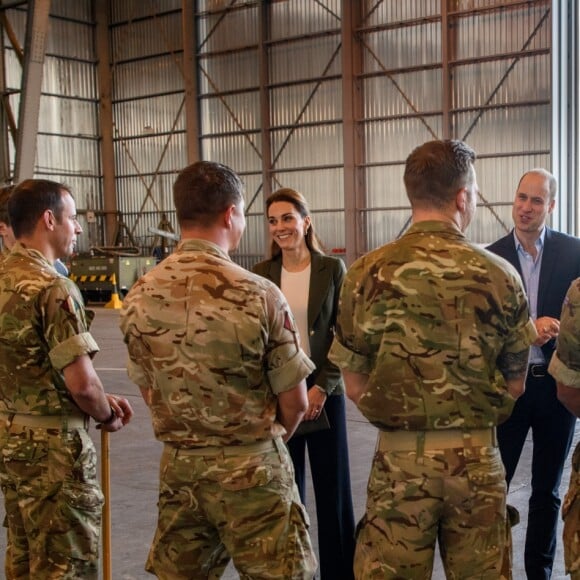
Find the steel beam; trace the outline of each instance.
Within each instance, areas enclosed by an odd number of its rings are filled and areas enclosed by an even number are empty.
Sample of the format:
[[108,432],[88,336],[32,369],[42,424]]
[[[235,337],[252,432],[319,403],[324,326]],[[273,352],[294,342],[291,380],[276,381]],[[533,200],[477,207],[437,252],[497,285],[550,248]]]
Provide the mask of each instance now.
[[9,142],[8,144],[9,118],[8,120],[10,110],[9,97],[6,86],[5,53],[3,41],[0,44],[0,93],[2,96],[2,102],[0,108],[0,185],[11,181],[9,158]]
[[38,125],[43,69],[47,34],[49,22],[50,0],[29,0],[28,5],[28,10],[26,34],[24,53],[24,64],[16,149],[15,172],[15,183],[34,176],[34,166],[36,157]]
[[[260,86],[259,95],[260,99],[261,151],[262,182],[261,189],[263,193],[264,201],[272,192],[272,148],[270,136],[271,122],[270,110],[269,69],[269,49],[267,44],[269,36],[269,2],[262,2],[260,8],[259,23],[259,66]],[[268,241],[269,236],[266,218],[264,221],[265,257],[269,255]],[[259,188],[252,201],[256,198],[260,190]],[[265,215],[265,202],[262,206]]]
[[183,75],[185,94],[185,108],[187,155],[188,163],[194,163],[200,159],[199,126],[200,128],[198,97],[197,71],[198,69],[196,44],[197,40],[196,31],[196,25],[193,0],[182,0],[182,24],[183,46]]
[[360,166],[365,160],[364,135],[356,120],[363,118],[363,106],[362,83],[359,76],[363,69],[363,50],[355,30],[361,24],[362,12],[362,0],[342,0],[342,58],[343,80],[342,90],[343,98],[343,123],[344,187],[346,261],[348,265],[367,250],[366,231],[366,217],[358,211],[366,206],[366,181],[364,171]]
[[[113,246],[117,225],[118,205],[117,205],[115,159],[114,146],[114,127],[112,105],[112,72],[110,64],[111,60],[109,45],[109,29],[110,15],[108,2],[96,2],[95,7],[96,31],[96,49],[98,57],[97,71],[99,83],[99,106],[100,112],[99,117],[101,141],[100,145],[103,180],[103,207],[105,214],[105,226],[104,239],[106,245]],[[96,211],[100,208],[90,208]]]

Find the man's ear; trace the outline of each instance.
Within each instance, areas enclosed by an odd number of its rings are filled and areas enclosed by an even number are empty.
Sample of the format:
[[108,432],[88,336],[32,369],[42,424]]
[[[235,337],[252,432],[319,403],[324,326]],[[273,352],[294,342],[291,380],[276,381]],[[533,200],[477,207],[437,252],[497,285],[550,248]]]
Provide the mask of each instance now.
[[456,206],[459,211],[463,213],[466,209],[468,204],[468,199],[467,188],[464,187],[457,191],[455,201],[456,199]]
[[48,209],[44,211],[44,212],[41,219],[47,229],[51,231],[55,229],[54,228],[56,224],[56,219],[52,210]]
[[6,235],[9,227],[5,222],[0,221],[0,236],[2,237]]
[[231,230],[232,224],[232,215],[235,209],[235,205],[231,205],[225,210],[224,215],[224,222],[227,228]]

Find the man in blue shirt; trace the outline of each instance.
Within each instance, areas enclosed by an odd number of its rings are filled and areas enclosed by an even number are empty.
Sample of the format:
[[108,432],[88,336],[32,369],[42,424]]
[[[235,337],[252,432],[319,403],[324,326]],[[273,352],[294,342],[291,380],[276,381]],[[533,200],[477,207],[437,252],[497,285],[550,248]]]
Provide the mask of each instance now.
[[555,231],[545,225],[555,206],[557,183],[553,175],[544,169],[533,169],[523,175],[517,187],[512,213],[515,228],[507,235],[487,248],[505,258],[517,268],[525,285],[531,315],[535,322],[538,338],[531,350],[525,393],[517,400],[511,417],[498,428],[498,439],[508,485],[514,475],[529,429],[533,433],[532,483],[525,548],[525,567],[528,579],[546,580],[550,578],[556,549],[558,515],[561,502],[558,491],[564,464],[570,448],[574,430],[575,418],[557,399],[555,382],[547,371],[559,331],[559,321],[563,300],[572,281],[580,275],[580,240]]

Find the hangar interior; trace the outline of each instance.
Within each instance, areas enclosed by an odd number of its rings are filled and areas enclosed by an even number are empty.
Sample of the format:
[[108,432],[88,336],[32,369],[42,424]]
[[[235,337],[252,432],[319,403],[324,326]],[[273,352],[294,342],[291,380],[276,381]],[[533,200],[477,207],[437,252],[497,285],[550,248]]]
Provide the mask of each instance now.
[[316,228],[328,251],[343,256],[348,261],[400,235],[410,223],[410,209],[402,183],[404,159],[416,145],[436,137],[465,139],[478,153],[479,210],[468,234],[477,242],[488,243],[511,228],[511,204],[518,179],[525,170],[540,166],[550,169],[561,183],[553,225],[564,231],[577,234],[577,4],[572,0],[17,0],[4,0],[0,8],[3,33],[1,82],[4,105],[0,122],[0,171],[3,182],[14,183],[32,175],[66,182],[74,192],[84,232],[77,248],[83,254],[115,245],[144,256],[172,250],[178,228],[172,206],[172,185],[178,171],[198,158],[223,162],[241,174],[246,185],[247,229],[235,259],[247,267],[268,253],[263,206],[265,197],[280,186],[299,189],[310,202]]
[[[513,193],[523,171],[542,166],[556,174],[560,185],[552,226],[578,236],[578,0],[2,0],[0,4],[1,47],[0,182],[15,183],[32,176],[66,182],[74,193],[83,231],[78,246],[85,273],[100,256],[149,260],[172,250],[179,232],[172,203],[172,183],[184,166],[199,159],[223,162],[240,173],[246,185],[247,229],[234,259],[248,268],[268,253],[264,199],[280,186],[299,189],[310,202],[316,228],[328,250],[351,263],[354,258],[401,235],[410,223],[410,207],[401,182],[405,158],[415,146],[434,138],[464,139],[478,152],[479,209],[467,235],[485,245],[510,230]],[[116,312],[99,308],[95,335],[102,348],[97,368],[108,390],[130,397],[137,416],[112,444],[113,501],[124,509],[113,512],[115,578],[140,579],[154,525],[159,447],[153,439],[147,410],[125,373]],[[358,516],[364,510],[365,488],[376,432],[351,404],[348,417],[355,509]],[[510,499],[526,517],[531,452],[528,447],[521,473],[512,484]],[[524,526],[515,531],[514,553],[523,554]],[[131,262],[123,273],[119,259],[115,274],[134,276],[142,265]],[[564,577],[560,542],[554,578]],[[524,577],[522,557],[514,562],[514,578]],[[5,534],[0,534],[0,564],[5,546]],[[561,489],[569,480],[569,461]],[[440,564],[433,578],[444,577]],[[108,268],[105,287],[111,289]],[[315,517],[311,537],[316,538]]]

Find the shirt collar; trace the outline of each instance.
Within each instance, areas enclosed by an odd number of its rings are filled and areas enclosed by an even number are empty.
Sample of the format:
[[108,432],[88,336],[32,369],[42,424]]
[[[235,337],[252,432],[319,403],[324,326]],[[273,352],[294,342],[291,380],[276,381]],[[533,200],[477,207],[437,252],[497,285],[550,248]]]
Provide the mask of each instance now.
[[[539,236],[536,240],[534,244],[538,253],[542,250],[544,244],[546,232],[546,227],[544,226]],[[513,234],[516,250],[518,252],[525,252],[525,248],[524,248],[516,234],[515,228],[514,227]]]
[[427,220],[413,223],[405,234],[420,233],[429,232],[449,234],[456,237],[464,238],[465,236],[457,226],[453,223],[434,220]]
[[20,255],[25,256],[43,265],[47,265],[54,269],[54,265],[49,261],[43,253],[35,249],[27,247],[20,242],[17,241],[13,247],[11,253]]
[[186,252],[194,251],[205,252],[216,255],[231,262],[230,255],[216,244],[207,240],[192,238],[182,240],[178,245],[176,250]]

